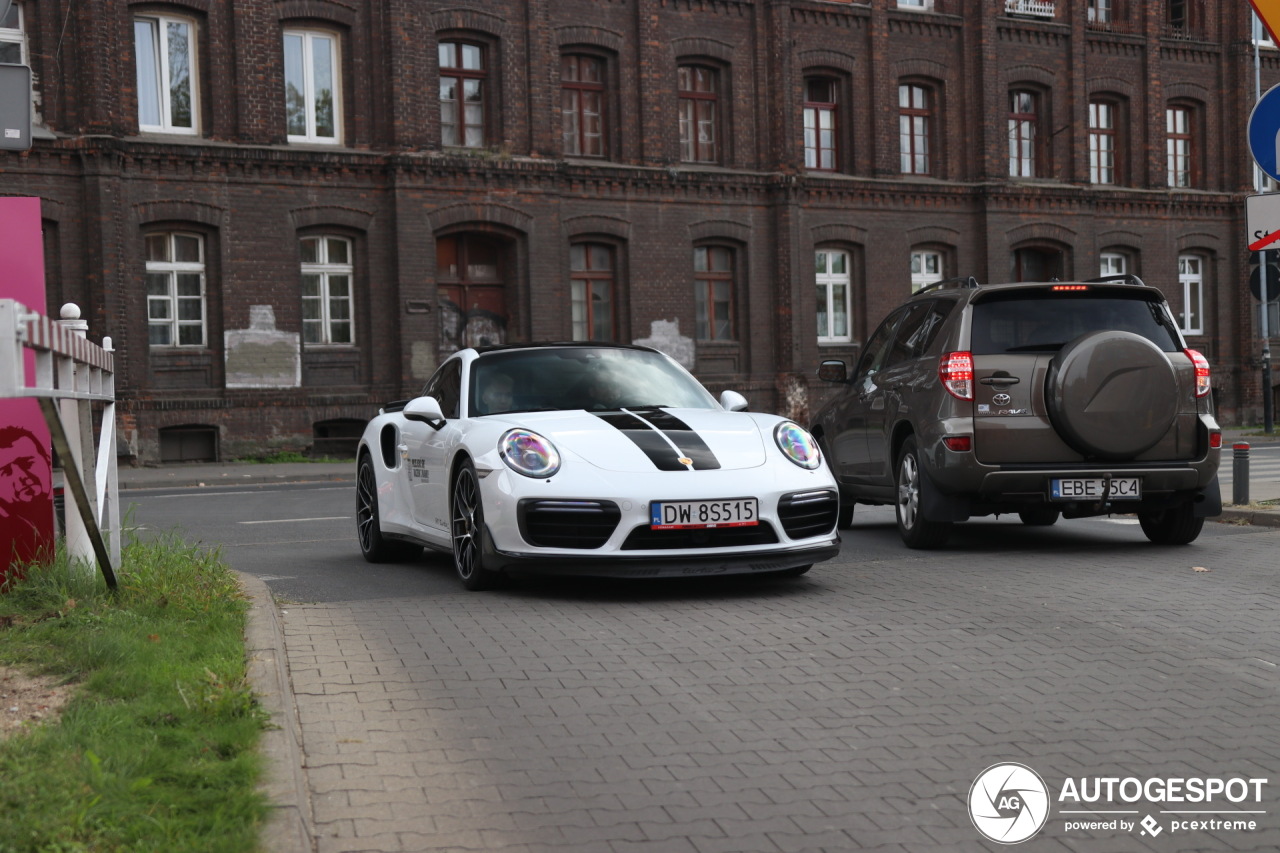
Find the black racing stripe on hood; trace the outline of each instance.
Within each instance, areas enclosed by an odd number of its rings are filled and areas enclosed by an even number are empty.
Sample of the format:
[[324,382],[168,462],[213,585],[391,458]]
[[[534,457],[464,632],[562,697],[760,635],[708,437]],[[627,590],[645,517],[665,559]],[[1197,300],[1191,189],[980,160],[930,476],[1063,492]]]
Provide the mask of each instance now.
[[669,412],[661,409],[644,409],[635,411],[643,418],[665,434],[679,449],[684,456],[691,459],[695,470],[715,470],[721,467],[714,453],[697,432],[684,422]]
[[684,464],[680,462],[678,454],[656,431],[642,420],[628,413],[620,412],[591,413],[620,431],[645,453],[659,470],[668,471],[683,471],[688,470]]

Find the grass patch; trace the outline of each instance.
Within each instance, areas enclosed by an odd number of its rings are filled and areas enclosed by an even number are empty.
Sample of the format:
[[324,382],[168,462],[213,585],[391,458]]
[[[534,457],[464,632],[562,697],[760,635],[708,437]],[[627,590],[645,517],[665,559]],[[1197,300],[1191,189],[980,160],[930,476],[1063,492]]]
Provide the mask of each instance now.
[[348,463],[355,466],[355,458],[343,458],[327,456],[310,456],[297,451],[278,451],[271,454],[263,456],[242,458],[234,460],[239,463],[256,464],[301,463]]
[[96,851],[238,851],[253,851],[269,805],[256,788],[262,766],[256,745],[267,718],[247,684],[243,634],[248,606],[231,571],[216,556],[170,538],[127,546],[118,569],[119,589],[113,597],[99,574],[69,567],[62,556],[53,566],[33,567],[0,598],[0,662],[60,678],[76,689],[61,718],[0,742],[0,853]]

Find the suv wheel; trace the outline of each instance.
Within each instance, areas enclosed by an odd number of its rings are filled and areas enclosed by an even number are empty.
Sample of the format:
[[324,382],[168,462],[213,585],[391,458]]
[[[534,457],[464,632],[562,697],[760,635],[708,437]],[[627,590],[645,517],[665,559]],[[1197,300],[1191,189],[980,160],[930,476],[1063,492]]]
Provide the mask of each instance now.
[[1197,539],[1204,525],[1204,518],[1195,516],[1193,506],[1189,501],[1177,506],[1163,510],[1139,512],[1138,516],[1142,530],[1151,542],[1161,545],[1186,545]]
[[908,547],[916,549],[929,549],[941,546],[949,535],[952,523],[930,521],[922,515],[922,492],[931,487],[920,466],[916,440],[914,436],[906,439],[902,447],[896,469],[896,512],[897,524],[901,538]]

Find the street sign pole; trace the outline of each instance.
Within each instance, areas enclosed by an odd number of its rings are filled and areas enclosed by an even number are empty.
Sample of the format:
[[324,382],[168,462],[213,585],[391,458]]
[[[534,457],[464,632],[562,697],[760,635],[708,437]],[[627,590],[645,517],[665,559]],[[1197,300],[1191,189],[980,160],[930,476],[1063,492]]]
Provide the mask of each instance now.
[[[1261,290],[1260,309],[1262,348],[1262,395],[1264,432],[1269,435],[1273,433],[1274,427],[1272,389],[1269,317],[1269,285],[1265,259],[1267,255],[1263,251],[1259,256],[1260,261],[1259,268]],[[1255,88],[1255,103],[1261,100],[1260,75],[1260,63],[1258,39],[1253,39],[1254,53]],[[1271,16],[1260,14],[1260,18],[1270,31],[1271,27]],[[1255,11],[1259,8],[1255,2]],[[1280,172],[1280,163],[1276,169]]]

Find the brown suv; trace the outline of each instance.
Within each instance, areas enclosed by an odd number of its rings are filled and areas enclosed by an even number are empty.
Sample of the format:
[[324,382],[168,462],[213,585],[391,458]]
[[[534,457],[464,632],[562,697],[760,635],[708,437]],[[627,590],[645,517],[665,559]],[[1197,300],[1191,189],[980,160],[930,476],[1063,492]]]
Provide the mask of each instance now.
[[909,548],[942,546],[953,523],[977,516],[1016,512],[1027,525],[1051,525],[1059,519],[1135,512],[1148,539],[1159,544],[1188,544],[1198,537],[1205,519],[1222,512],[1217,474],[1222,436],[1213,414],[1208,361],[1186,345],[1161,292],[1128,275],[1078,282],[980,284],[972,277],[941,282],[922,289],[889,315],[868,340],[851,375],[843,361],[823,361],[818,376],[843,387],[815,416],[812,427],[841,488],[841,527],[851,524],[854,504],[896,504],[899,532]]

